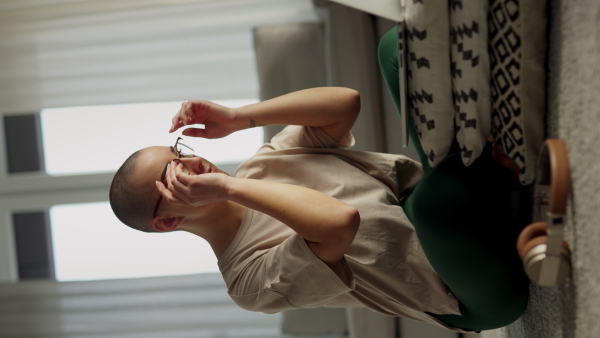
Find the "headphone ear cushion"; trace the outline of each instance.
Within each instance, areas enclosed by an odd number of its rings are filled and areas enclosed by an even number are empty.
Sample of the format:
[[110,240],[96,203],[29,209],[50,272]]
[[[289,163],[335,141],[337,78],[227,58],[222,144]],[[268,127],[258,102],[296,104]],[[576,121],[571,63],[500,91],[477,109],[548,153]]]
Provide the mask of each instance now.
[[[522,259],[526,256],[528,251],[534,247],[540,244],[546,244],[548,237],[546,234],[547,228],[547,223],[543,222],[536,222],[524,228],[520,234],[517,241],[517,248],[519,255]],[[568,243],[563,240],[562,245],[567,251],[570,249]]]
[[[547,224],[544,222],[536,222],[524,228],[521,232],[517,240],[517,249],[520,256],[522,260],[530,249],[537,245],[542,244],[547,242],[546,229],[547,231]],[[535,237],[542,238],[533,241]]]
[[526,256],[528,252],[539,245],[546,244],[547,244],[548,240],[548,236],[544,235],[540,236],[538,236],[533,238],[529,241],[523,245],[523,246],[519,252],[519,254],[524,261]]

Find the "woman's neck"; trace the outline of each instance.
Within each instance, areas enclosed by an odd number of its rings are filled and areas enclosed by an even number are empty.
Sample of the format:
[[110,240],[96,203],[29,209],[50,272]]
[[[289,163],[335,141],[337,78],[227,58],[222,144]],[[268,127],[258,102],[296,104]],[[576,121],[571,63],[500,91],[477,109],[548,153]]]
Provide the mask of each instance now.
[[186,227],[187,231],[195,234],[205,239],[211,246],[216,256],[219,257],[226,249],[230,244],[236,235],[239,229],[245,213],[246,208],[239,204],[229,201],[224,201],[217,204],[208,211],[201,219],[194,221],[191,225]]

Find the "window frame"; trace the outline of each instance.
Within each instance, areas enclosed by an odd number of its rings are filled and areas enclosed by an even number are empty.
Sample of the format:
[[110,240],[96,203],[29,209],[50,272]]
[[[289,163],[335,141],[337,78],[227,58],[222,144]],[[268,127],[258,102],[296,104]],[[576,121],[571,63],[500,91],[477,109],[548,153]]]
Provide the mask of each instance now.
[[[61,204],[103,202],[107,201],[108,193],[114,172],[110,172],[74,175],[51,176],[41,172],[19,173],[8,174],[6,151],[5,146],[0,146],[0,283],[11,283],[18,282],[18,266],[14,236],[12,214],[18,212],[38,211],[47,210],[54,205]],[[4,116],[9,114],[0,113],[0,136],[4,141]]]

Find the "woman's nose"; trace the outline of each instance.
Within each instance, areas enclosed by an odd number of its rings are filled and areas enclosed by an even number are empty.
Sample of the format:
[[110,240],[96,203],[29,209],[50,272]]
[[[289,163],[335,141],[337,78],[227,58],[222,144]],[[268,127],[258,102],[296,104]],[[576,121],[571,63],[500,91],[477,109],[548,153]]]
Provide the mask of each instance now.
[[200,174],[203,173],[203,164],[204,162],[202,158],[198,157],[187,157],[185,158],[180,158],[180,160],[189,171],[196,174]]

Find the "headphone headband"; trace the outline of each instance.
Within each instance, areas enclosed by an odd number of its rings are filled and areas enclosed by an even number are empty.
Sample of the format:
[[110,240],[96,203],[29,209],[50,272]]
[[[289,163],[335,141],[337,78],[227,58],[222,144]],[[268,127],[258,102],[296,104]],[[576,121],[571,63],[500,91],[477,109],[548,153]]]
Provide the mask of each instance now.
[[538,166],[538,184],[547,185],[551,185],[551,192],[549,204],[549,214],[562,215],[566,214],[567,199],[569,188],[569,179],[570,175],[569,170],[567,150],[563,142],[555,139],[548,139],[543,144],[540,154]]

